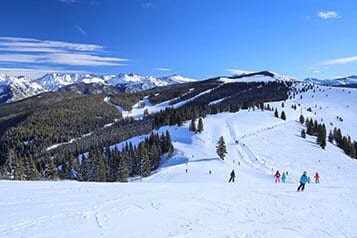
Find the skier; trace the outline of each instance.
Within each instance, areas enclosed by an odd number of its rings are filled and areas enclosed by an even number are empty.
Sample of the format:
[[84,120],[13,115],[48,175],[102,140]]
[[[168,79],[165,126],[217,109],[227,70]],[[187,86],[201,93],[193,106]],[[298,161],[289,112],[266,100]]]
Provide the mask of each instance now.
[[283,171],[282,178],[282,183],[285,183],[286,177],[286,175]]
[[212,173],[210,169],[209,172],[210,175]]
[[275,174],[275,179],[276,177],[275,182],[276,183],[280,183],[280,173],[278,169]]
[[314,177],[315,179],[315,183],[320,183],[319,178],[320,178],[320,174],[319,176],[318,172],[316,172]]
[[304,171],[303,174],[300,179],[300,184],[298,188],[297,187],[297,191],[300,191],[301,188],[301,191],[304,191],[305,186],[306,182],[307,184],[308,178],[306,175],[306,171]]
[[232,182],[234,183],[235,179],[235,173],[233,169],[230,175],[229,183]]

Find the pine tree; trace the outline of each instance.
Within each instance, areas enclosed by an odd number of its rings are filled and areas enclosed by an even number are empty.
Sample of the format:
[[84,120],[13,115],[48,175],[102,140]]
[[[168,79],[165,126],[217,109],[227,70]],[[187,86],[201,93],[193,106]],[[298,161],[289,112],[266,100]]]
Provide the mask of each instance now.
[[119,181],[122,182],[128,182],[129,172],[126,162],[128,158],[126,152],[124,152],[120,157],[119,175]]
[[301,114],[299,118],[300,123],[303,124],[304,124],[304,122],[305,120],[303,115]]
[[106,182],[107,180],[106,174],[107,176],[106,167],[103,158],[102,154],[98,151],[95,156],[93,166],[94,166],[93,170],[94,169],[92,180],[92,181],[101,182]]
[[139,144],[138,151],[138,156],[140,160],[140,174],[142,177],[146,177],[150,175],[151,173],[151,164],[148,155],[147,151],[143,142]]
[[218,143],[216,147],[216,151],[218,156],[219,156],[220,159],[224,160],[225,154],[227,153],[226,148],[225,142],[223,136],[221,136],[218,141]]
[[312,120],[309,120],[307,128],[307,134],[309,135],[313,135],[313,124]]
[[38,180],[40,178],[39,173],[37,169],[34,161],[31,155],[30,155],[26,157],[25,158],[25,163],[24,168],[25,166],[25,172],[26,180]]
[[48,154],[45,159],[45,167],[43,175],[46,179],[53,180],[57,180],[58,178],[58,174],[57,170],[53,161]]
[[189,126],[189,130],[192,131],[196,132],[196,128],[195,119],[191,119],[190,125]]
[[282,120],[286,120],[286,115],[284,111],[282,111],[280,119],[281,118]]
[[158,152],[158,146],[154,143],[155,144],[151,145],[149,152],[149,158],[151,162],[152,168],[153,169],[157,169],[159,167],[160,163],[160,156]]
[[278,110],[275,108],[274,115],[275,117],[279,118]]
[[183,124],[183,120],[181,115],[178,115],[177,118],[177,126],[181,127]]
[[200,133],[202,133],[203,129],[203,121],[201,117],[200,117],[198,122],[197,131]]
[[301,137],[305,139],[306,137],[306,133],[304,129],[302,129],[301,133]]
[[324,123],[323,125],[319,124],[318,127],[318,128],[317,142],[324,150],[326,146],[326,129]]
[[10,174],[10,178],[14,179],[15,180],[24,180],[25,178],[25,170],[24,165],[22,160],[17,154],[14,149],[9,149],[7,153],[8,167],[9,167],[8,170]]
[[331,143],[333,143],[334,137],[332,131],[330,130],[328,138],[328,141]]

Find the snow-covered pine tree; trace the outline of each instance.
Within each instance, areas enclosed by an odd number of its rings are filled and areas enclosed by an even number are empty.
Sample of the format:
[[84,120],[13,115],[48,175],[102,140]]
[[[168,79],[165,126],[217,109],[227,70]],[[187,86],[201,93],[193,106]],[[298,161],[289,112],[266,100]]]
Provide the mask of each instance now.
[[216,152],[220,159],[224,160],[225,154],[227,153],[226,148],[225,142],[223,136],[220,136],[217,144],[216,151]]

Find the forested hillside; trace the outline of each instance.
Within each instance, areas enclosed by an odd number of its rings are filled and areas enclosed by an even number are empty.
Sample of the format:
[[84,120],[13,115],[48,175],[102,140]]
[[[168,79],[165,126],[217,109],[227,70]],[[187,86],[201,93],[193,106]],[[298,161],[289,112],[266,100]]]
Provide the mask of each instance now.
[[[109,151],[105,157],[105,148],[138,135],[150,134],[153,129],[166,125],[181,125],[185,121],[204,117],[208,114],[214,114],[225,111],[235,112],[242,108],[247,108],[255,105],[264,110],[262,103],[269,101],[287,100],[289,88],[292,83],[275,81],[269,82],[246,82],[225,83],[217,78],[207,80],[155,88],[150,90],[136,93],[126,93],[87,95],[64,92],[49,92],[11,104],[0,105],[0,124],[1,132],[0,137],[1,175],[13,177],[20,179],[36,179],[41,178],[54,179],[46,174],[49,167],[56,167],[60,177],[68,178],[67,170],[74,169],[82,172],[81,163],[78,159],[79,155],[90,151],[90,157],[102,158],[106,168],[106,173],[111,170],[110,161],[111,155]],[[129,111],[146,96],[152,105],[169,101],[168,105],[181,105],[176,107],[166,107],[155,113],[146,113],[142,119],[136,119],[129,117],[123,117],[120,109]],[[156,140],[154,148],[151,144],[145,146],[145,151],[138,153],[140,147],[129,149],[126,153],[122,148],[118,148],[117,158],[124,156],[128,165],[134,164],[138,154],[145,154],[155,150],[155,156],[159,158],[161,154],[168,152],[170,147],[162,145],[166,139]],[[132,176],[143,174],[136,169],[129,169],[128,175]],[[110,104],[103,99],[110,95]],[[151,170],[157,169],[158,165],[149,166]],[[112,181],[107,174],[107,178],[99,181]],[[151,158],[152,161],[158,162],[157,158]],[[84,176],[84,180],[93,180]],[[128,156],[129,151],[137,151],[132,153]],[[20,171],[17,177],[15,170]],[[102,166],[100,162],[97,166]],[[160,150],[156,149],[160,146]]]

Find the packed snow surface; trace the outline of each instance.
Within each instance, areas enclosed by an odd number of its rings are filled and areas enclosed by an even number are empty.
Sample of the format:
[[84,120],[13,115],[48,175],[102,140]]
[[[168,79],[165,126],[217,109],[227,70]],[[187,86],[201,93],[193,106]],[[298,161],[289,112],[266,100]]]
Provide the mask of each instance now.
[[[188,131],[189,121],[181,127],[173,126],[160,128],[158,132],[170,131],[175,150],[173,158],[162,157],[163,165],[148,178],[133,178],[130,183],[89,183],[70,181],[46,182],[30,182],[0,181],[0,210],[2,214],[0,225],[0,237],[201,237],[357,237],[357,198],[357,161],[350,158],[340,149],[330,142],[324,151],[315,143],[316,138],[308,135],[306,139],[301,138],[300,131],[305,127],[297,121],[300,113],[329,123],[337,114],[344,118],[343,122],[333,121],[342,131],[351,135],[352,139],[357,139],[356,124],[357,102],[357,90],[349,90],[324,88],[320,91],[303,93],[302,99],[298,96],[294,99],[286,101],[283,109],[280,102],[270,104],[287,114],[286,122],[273,116],[273,112],[256,110],[210,115],[203,119],[204,129],[203,133],[195,133]],[[224,161],[217,158],[216,147],[219,136],[224,136],[228,152]],[[296,192],[299,178],[304,170],[313,181],[305,186],[305,192]],[[283,184],[275,184],[273,174],[277,170],[281,172],[288,171],[287,182]],[[229,175],[233,168],[236,173],[236,183],[228,183]],[[314,184],[313,174],[317,171],[321,174],[320,184]],[[148,135],[143,135],[129,140],[135,145]],[[318,108],[309,113],[306,109],[316,104]],[[295,111],[290,105],[299,103],[301,104]],[[121,148],[123,143],[114,146]],[[348,98],[349,107],[345,107]]]

